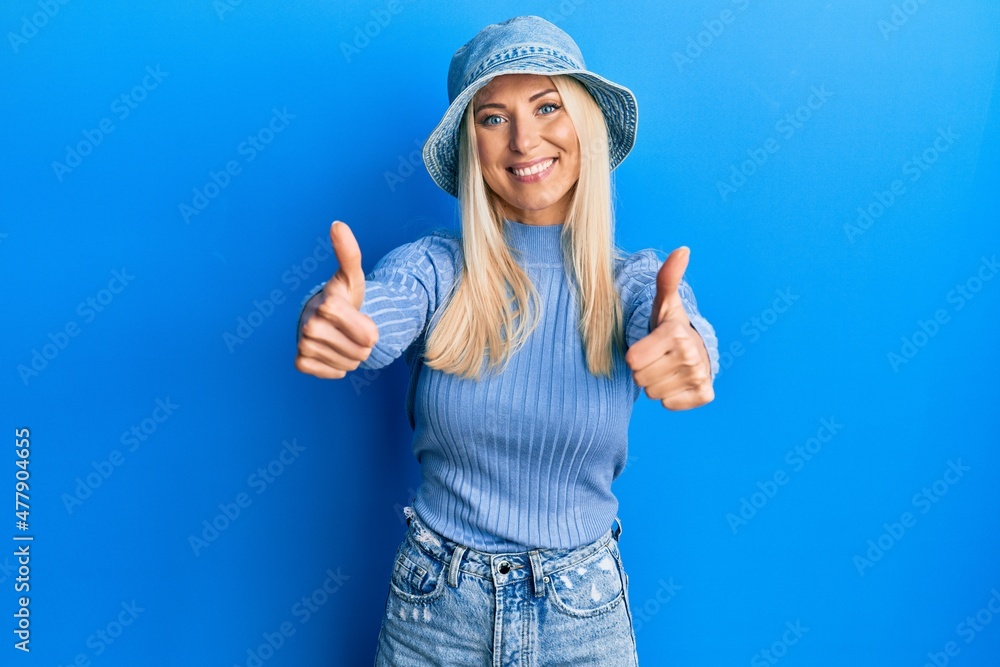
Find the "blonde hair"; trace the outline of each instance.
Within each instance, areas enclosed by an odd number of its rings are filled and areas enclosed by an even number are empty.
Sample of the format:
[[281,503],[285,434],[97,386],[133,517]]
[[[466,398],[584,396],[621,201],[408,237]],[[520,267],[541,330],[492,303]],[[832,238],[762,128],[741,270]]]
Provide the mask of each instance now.
[[[457,269],[454,290],[437,323],[427,338],[423,362],[432,368],[478,381],[485,353],[489,353],[489,370],[505,368],[513,353],[523,345],[540,320],[539,296],[529,277],[512,256],[503,235],[503,211],[498,196],[487,187],[482,174],[475,139],[475,123],[471,100],[459,128],[459,198],[461,216],[463,263]],[[602,112],[588,91],[577,79],[567,75],[551,75],[551,79],[576,130],[581,154],[580,177],[574,188],[567,219],[560,237],[567,277],[575,292],[580,307],[577,327],[585,349],[588,369],[592,374],[610,376],[615,346],[620,351],[625,350],[620,298],[614,283],[615,260],[625,257],[614,243],[614,218],[607,128]]]

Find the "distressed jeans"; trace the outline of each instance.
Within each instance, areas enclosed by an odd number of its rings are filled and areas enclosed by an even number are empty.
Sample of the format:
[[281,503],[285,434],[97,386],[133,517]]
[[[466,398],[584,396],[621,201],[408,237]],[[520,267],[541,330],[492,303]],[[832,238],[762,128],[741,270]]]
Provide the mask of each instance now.
[[394,559],[375,660],[376,667],[585,667],[637,667],[636,643],[628,595],[628,581],[618,547],[622,522],[592,543],[569,549],[537,549],[525,552],[493,554],[474,550],[447,539],[429,528],[409,506],[404,509],[409,527]]

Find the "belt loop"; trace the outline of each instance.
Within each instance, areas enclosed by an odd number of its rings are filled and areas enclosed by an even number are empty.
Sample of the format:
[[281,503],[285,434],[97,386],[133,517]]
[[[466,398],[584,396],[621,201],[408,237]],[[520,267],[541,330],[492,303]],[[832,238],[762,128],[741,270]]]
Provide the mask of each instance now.
[[448,576],[448,584],[453,587],[457,588],[458,584],[458,578],[459,566],[462,558],[467,549],[464,545],[457,544],[454,549],[450,562]]
[[543,574],[540,556],[538,550],[537,549],[529,551],[529,556],[533,577],[534,597],[542,597],[545,593],[544,581],[548,580],[548,576],[543,578]]
[[616,541],[620,541],[620,536],[622,532],[622,524],[620,518],[616,516],[615,520],[618,526],[614,529],[613,536]]

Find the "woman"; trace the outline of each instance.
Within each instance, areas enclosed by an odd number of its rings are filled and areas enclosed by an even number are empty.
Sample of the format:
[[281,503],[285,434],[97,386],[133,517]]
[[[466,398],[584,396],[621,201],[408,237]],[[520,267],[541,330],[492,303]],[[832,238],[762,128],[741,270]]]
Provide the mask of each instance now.
[[375,665],[637,665],[625,570],[618,547],[617,502],[609,487],[625,466],[628,422],[641,389],[671,409],[690,409],[713,400],[712,381],[718,370],[717,342],[711,325],[699,315],[693,293],[682,279],[688,250],[679,248],[663,264],[651,249],[627,256],[615,247],[610,174],[634,145],[637,113],[633,93],[586,70],[579,48],[567,34],[543,19],[527,15],[488,26],[455,53],[449,72],[449,108],[423,148],[424,163],[437,184],[460,200],[462,235],[438,231],[392,250],[364,277],[358,245],[346,224],[334,222],[330,235],[341,267],[309,300],[301,316],[298,369],[321,378],[342,378],[356,368],[380,368],[405,353],[412,370],[406,404],[424,480],[406,511],[408,530],[395,555]]

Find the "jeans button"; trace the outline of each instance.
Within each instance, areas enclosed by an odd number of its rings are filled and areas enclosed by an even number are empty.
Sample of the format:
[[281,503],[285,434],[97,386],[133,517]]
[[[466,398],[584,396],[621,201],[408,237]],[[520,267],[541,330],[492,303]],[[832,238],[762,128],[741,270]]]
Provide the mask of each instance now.
[[501,574],[507,574],[510,570],[510,564],[506,561],[504,561],[499,564],[498,569]]

